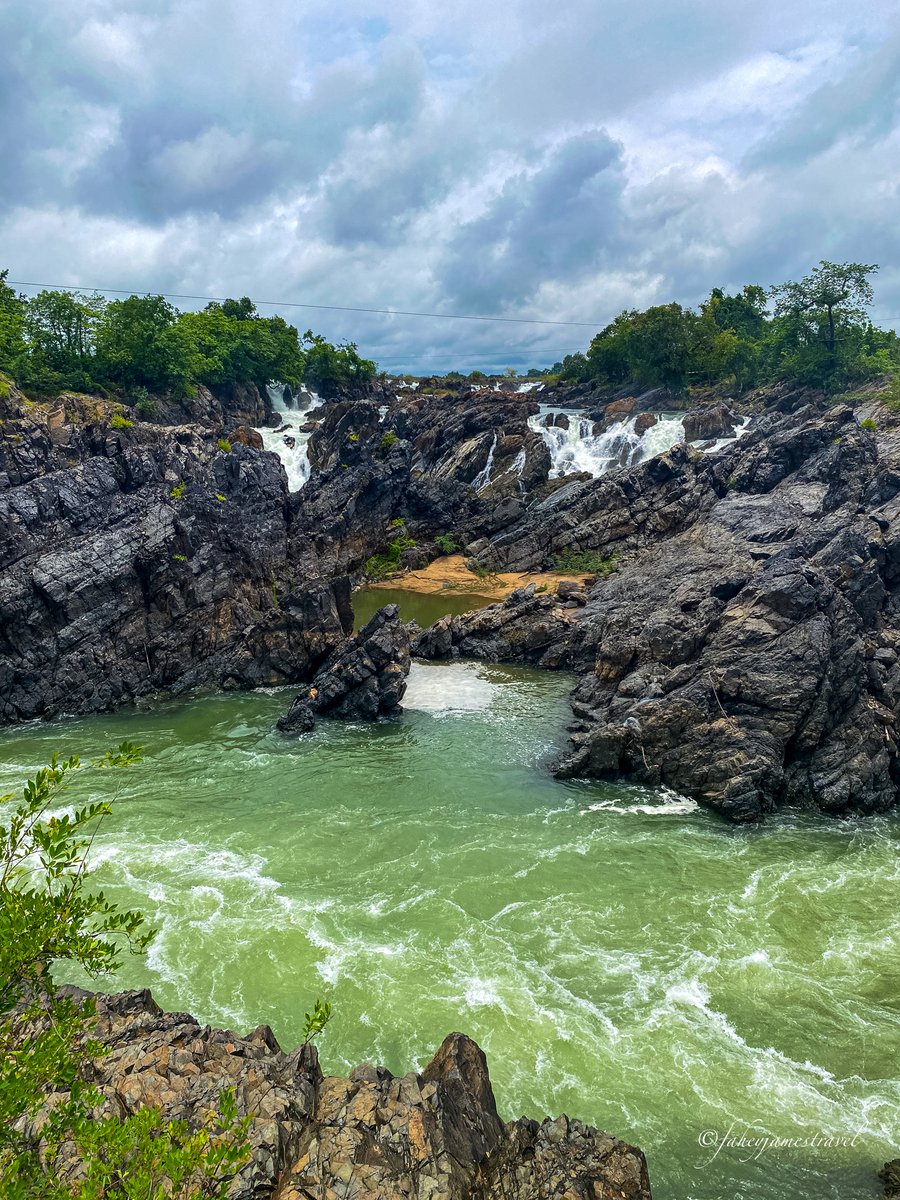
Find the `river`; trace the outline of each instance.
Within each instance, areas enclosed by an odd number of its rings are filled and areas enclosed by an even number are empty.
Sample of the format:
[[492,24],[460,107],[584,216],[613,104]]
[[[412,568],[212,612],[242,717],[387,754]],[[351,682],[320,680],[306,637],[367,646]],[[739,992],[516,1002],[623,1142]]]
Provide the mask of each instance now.
[[[333,1001],[336,1016],[320,1042],[324,1068],[337,1074],[362,1061],[380,1061],[396,1072],[424,1065],[446,1032],[461,1028],[485,1048],[503,1116],[569,1113],[633,1141],[647,1152],[656,1200],[820,1200],[824,1194],[859,1200],[877,1195],[873,1169],[896,1151],[900,1102],[900,823],[895,819],[836,821],[792,812],[761,828],[737,828],[677,797],[636,787],[555,781],[546,769],[568,717],[568,676],[458,662],[413,667],[405,715],[395,723],[365,726],[322,721],[314,734],[300,739],[272,731],[291,693],[233,694],[5,731],[0,739],[0,788],[10,791],[54,750],[88,756],[126,737],[147,746],[143,766],[93,777],[92,786],[121,790],[91,853],[98,879],[114,900],[141,908],[160,932],[146,959],[127,959],[114,986],[151,986],[160,1004],[244,1031],[266,1021],[287,1048],[297,1042],[305,1012],[318,995]],[[755,1151],[711,1144],[732,1129],[732,1136],[831,1137],[848,1145]]]

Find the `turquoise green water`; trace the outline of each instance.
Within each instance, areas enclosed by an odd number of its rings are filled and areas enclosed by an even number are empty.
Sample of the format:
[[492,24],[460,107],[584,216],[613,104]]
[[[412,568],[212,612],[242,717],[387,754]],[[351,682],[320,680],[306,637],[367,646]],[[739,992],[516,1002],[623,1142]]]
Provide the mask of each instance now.
[[402,620],[416,621],[423,629],[448,614],[457,615],[482,607],[491,602],[484,597],[467,593],[435,594],[417,593],[401,588],[361,588],[352,595],[356,628],[365,624],[379,608],[389,604],[399,604]]
[[[297,1040],[304,1013],[316,995],[331,998],[337,1015],[320,1043],[325,1070],[340,1072],[361,1061],[381,1061],[397,1072],[424,1065],[446,1032],[462,1028],[484,1046],[503,1115],[569,1113],[637,1142],[648,1155],[656,1200],[813,1200],[878,1196],[873,1169],[898,1148],[900,1042],[900,825],[885,818],[844,823],[790,814],[761,830],[733,828],[675,798],[635,788],[555,782],[545,768],[567,716],[567,678],[506,668],[454,664],[413,668],[406,715],[396,723],[366,727],[323,723],[312,737],[284,739],[272,730],[291,693],[228,696],[7,732],[0,739],[0,788],[7,791],[54,749],[89,754],[127,736],[148,746],[146,764],[118,776],[122,794],[94,849],[98,877],[117,900],[140,906],[161,931],[146,960],[127,961],[118,985],[151,985],[160,1003],[242,1030],[267,1021],[287,1047]],[[731,1128],[737,1134],[844,1139],[841,1147],[750,1150],[699,1144]]]

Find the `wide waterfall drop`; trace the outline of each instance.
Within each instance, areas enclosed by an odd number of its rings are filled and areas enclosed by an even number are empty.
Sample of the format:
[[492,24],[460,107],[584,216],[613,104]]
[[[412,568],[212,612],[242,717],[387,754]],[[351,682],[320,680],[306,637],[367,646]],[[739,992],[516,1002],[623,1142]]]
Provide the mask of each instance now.
[[285,390],[280,384],[270,384],[267,389],[272,410],[285,418],[277,428],[262,427],[257,430],[262,436],[264,448],[277,454],[283,463],[288,480],[289,492],[299,491],[309,479],[310,467],[307,448],[310,432],[300,432],[300,427],[307,423],[309,414],[323,403],[321,398],[314,393],[301,393],[296,399],[298,407],[292,408],[285,399]]
[[[551,458],[550,479],[582,472],[598,477],[616,468],[633,466],[664,453],[685,439],[685,429],[682,415],[675,413],[656,413],[654,424],[639,434],[636,429],[641,417],[650,414],[638,414],[616,422],[602,433],[594,434],[595,423],[576,410],[557,410],[542,405],[539,412],[528,419],[529,428],[540,434],[549,449]],[[712,453],[730,444],[745,433],[750,423],[750,418],[746,417],[735,427],[733,435],[697,444],[704,452]]]
[[[664,452],[684,439],[684,424],[679,415],[658,414],[655,424],[641,434],[636,433],[637,417],[630,417],[614,424],[602,433],[594,435],[594,423],[582,414],[571,411],[556,412],[541,406],[541,412],[529,418],[529,426],[541,435],[550,450],[551,460],[550,478],[555,478],[580,472],[600,476],[617,467],[631,466]],[[566,418],[566,425],[547,424],[547,419]]]

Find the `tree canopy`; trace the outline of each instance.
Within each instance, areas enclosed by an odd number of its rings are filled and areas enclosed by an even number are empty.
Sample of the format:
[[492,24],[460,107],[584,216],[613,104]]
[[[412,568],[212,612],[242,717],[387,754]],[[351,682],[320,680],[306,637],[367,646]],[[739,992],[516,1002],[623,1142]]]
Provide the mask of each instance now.
[[563,380],[617,384],[631,380],[650,386],[664,386],[678,393],[693,384],[725,384],[741,391],[751,386],[783,379],[836,391],[877,373],[900,371],[900,342],[893,332],[876,329],[866,312],[874,297],[870,277],[878,268],[872,264],[823,262],[802,279],[777,285],[768,291],[753,283],[732,296],[715,287],[697,312],[676,303],[623,312],[592,339],[587,354],[570,354],[552,368]]
[[143,393],[185,395],[201,384],[214,389],[237,384],[254,384],[261,389],[275,381],[297,387],[303,383],[326,394],[374,377],[376,364],[360,356],[353,342],[335,346],[308,330],[301,339],[296,328],[277,316],[261,316],[248,296],[211,303],[201,312],[181,312],[160,295],[136,295],[112,301],[62,290],[44,290],[32,297],[17,294],[6,282],[7,271],[0,272],[0,368],[24,387],[49,395],[65,389],[115,392],[124,398]]

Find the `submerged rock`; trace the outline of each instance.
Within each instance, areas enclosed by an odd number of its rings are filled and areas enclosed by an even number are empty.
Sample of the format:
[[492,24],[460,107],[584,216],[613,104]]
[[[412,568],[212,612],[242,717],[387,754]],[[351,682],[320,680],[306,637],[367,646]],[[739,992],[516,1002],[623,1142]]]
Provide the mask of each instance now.
[[104,1094],[107,1113],[123,1117],[149,1105],[160,1108],[167,1119],[183,1119],[196,1128],[215,1113],[222,1090],[234,1089],[239,1116],[249,1116],[251,1158],[230,1186],[230,1200],[254,1200],[275,1195],[281,1200],[474,1200],[485,1197],[527,1200],[556,1196],[580,1200],[652,1200],[645,1158],[637,1148],[565,1116],[539,1122],[525,1118],[506,1123],[498,1115],[484,1053],[462,1033],[450,1033],[425,1069],[396,1078],[384,1067],[359,1066],[347,1077],[324,1077],[314,1045],[304,1045],[286,1054],[267,1025],[245,1036],[200,1025],[190,1014],[163,1012],[146,989],[97,998],[96,1036],[106,1052],[86,1065],[85,1075]]
[[281,732],[306,732],[314,727],[316,715],[325,715],[346,720],[372,720],[399,715],[410,666],[410,639],[408,630],[400,619],[398,605],[388,605],[376,612],[362,630],[337,648],[314,677],[308,689],[295,698],[287,714],[278,720],[277,727]]

